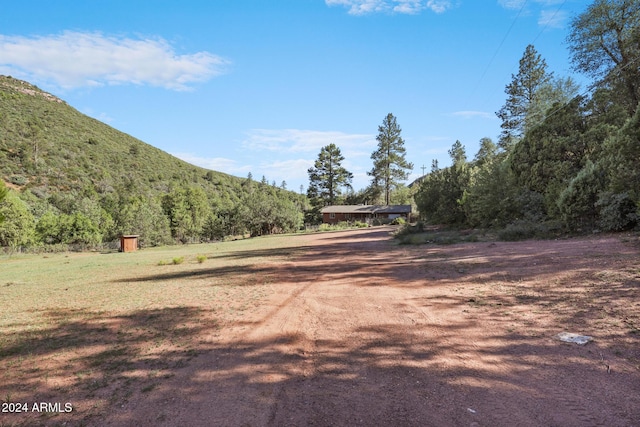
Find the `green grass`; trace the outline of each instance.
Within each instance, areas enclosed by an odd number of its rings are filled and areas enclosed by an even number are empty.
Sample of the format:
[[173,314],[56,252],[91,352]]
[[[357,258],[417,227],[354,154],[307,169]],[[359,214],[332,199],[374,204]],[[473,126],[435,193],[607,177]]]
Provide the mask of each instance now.
[[[261,304],[273,285],[268,265],[276,265],[301,251],[307,236],[287,237],[275,236],[219,243],[152,248],[129,253],[80,253],[0,256],[0,300],[3,304],[0,316],[0,396],[10,396],[15,400],[35,400],[60,396],[90,410],[83,412],[95,415],[108,410],[108,405],[122,403],[133,393],[148,393],[158,384],[158,378],[164,377],[210,347],[210,340],[220,328],[238,321]],[[207,263],[189,262],[157,266],[163,260],[197,260],[204,256]],[[23,426],[31,422],[25,418]]]

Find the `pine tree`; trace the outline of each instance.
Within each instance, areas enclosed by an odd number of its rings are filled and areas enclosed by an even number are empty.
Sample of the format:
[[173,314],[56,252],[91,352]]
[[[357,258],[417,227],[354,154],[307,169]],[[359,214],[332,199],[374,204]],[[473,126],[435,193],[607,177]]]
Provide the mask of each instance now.
[[370,156],[374,163],[373,168],[368,174],[372,177],[372,182],[377,186],[381,187],[385,195],[385,204],[390,205],[390,195],[391,191],[408,178],[409,171],[413,169],[413,164],[408,162],[405,157],[406,153],[404,146],[404,140],[400,137],[401,129],[397,123],[393,114],[389,113],[384,119],[382,124],[378,128],[379,133],[377,137],[378,145],[378,149]]
[[503,149],[507,150],[523,137],[526,131],[541,120],[535,106],[538,102],[539,90],[549,84],[552,78],[552,73],[547,73],[545,60],[538,54],[533,45],[528,45],[519,64],[519,71],[517,75],[512,75],[512,81],[505,87],[505,92],[508,96],[505,104],[496,114],[502,121],[501,127],[502,131],[498,145]]
[[341,189],[344,187],[351,188],[351,182],[354,175],[340,165],[344,159],[338,147],[332,143],[322,148],[313,167],[308,169],[309,181],[308,196],[313,200],[315,204],[324,206],[336,204],[337,198],[342,194]]

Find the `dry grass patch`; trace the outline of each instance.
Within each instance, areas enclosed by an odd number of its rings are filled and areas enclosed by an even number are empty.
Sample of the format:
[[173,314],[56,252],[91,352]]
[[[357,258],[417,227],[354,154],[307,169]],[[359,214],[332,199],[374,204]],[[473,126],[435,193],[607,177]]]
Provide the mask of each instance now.
[[[240,320],[244,313],[259,306],[272,287],[269,268],[298,251],[291,239],[271,238],[213,244],[149,249],[133,253],[28,255],[0,259],[0,299],[4,302],[0,315],[0,400],[4,402],[69,402],[74,406],[72,414],[13,414],[0,417],[0,425],[58,424],[68,421],[79,424],[88,423],[106,413],[111,405],[123,404],[132,394],[149,392],[194,357],[210,348],[222,328]],[[165,259],[189,261],[157,266]],[[209,261],[205,264],[200,261],[201,256]]]

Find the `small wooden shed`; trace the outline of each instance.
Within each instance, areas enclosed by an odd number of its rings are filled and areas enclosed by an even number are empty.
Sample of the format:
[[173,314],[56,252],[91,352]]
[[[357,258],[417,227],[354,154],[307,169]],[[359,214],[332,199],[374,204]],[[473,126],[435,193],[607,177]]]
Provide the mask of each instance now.
[[138,239],[139,235],[122,235],[120,238],[120,252],[132,252],[138,250]]

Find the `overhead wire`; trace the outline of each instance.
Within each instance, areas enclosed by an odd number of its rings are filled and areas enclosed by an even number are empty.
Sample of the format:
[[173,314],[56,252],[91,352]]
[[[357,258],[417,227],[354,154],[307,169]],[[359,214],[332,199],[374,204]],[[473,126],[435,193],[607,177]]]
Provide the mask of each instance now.
[[576,95],[569,100],[564,103],[560,106],[548,113],[541,119],[536,123],[536,126],[541,124],[546,120],[552,117],[576,99],[583,97],[587,95],[599,86],[603,85],[607,80],[611,79],[613,73],[618,74],[622,73],[626,68],[632,65],[637,62],[640,62],[640,57],[639,57],[631,61],[621,68],[617,68],[598,81],[595,82],[588,86],[586,90]]
[[510,34],[518,19],[524,10],[529,0],[525,0],[522,5],[516,16],[513,20],[505,35],[501,41],[493,55],[489,61],[477,83],[471,93],[471,96],[466,99],[472,98],[475,93],[482,82],[488,71],[493,62]]
[[549,26],[551,22],[553,22],[555,18],[559,12],[563,7],[566,4],[567,0],[564,0],[549,19],[547,21],[544,27],[543,28],[534,39],[531,44],[533,45]]

